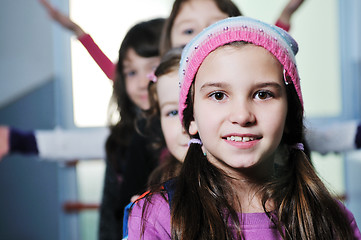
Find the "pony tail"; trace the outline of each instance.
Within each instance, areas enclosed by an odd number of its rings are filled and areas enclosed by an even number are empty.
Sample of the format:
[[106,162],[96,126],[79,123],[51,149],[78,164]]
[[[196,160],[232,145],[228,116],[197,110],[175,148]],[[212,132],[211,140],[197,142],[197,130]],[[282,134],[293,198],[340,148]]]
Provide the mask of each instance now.
[[210,163],[208,161],[202,150],[201,145],[197,144],[191,144],[189,148],[180,173],[176,181],[176,190],[173,197],[171,208],[171,231],[172,239],[180,240],[191,239],[233,239],[235,235],[226,227],[230,216],[233,222],[238,221],[238,217],[236,213],[232,212],[226,215],[222,210],[231,209],[226,200],[227,196],[223,190],[226,184],[223,177],[219,177],[222,173]]
[[347,223],[345,214],[341,209],[341,205],[331,195],[315,171],[306,154],[302,151],[298,149],[291,149],[287,167],[283,173],[285,177],[284,184],[283,199],[278,198],[279,209],[278,214],[279,223],[282,223],[283,226],[278,226],[280,231],[282,227],[285,234],[284,239],[315,239],[319,240],[334,239],[352,239],[352,232],[348,223]]
[[[198,193],[197,192],[199,170],[202,165],[203,159],[204,157],[201,149],[201,145],[197,144],[190,144],[188,151],[183,163],[181,171],[176,181],[176,190],[172,201],[171,214],[171,231],[172,239],[178,240],[190,238],[188,239],[196,239],[199,233],[193,228],[199,224],[201,220],[202,210]],[[188,231],[187,227],[194,225]],[[193,159],[198,159],[194,161]]]
[[[286,233],[286,239],[312,239],[316,239],[315,227],[317,226],[312,224],[313,222],[312,215],[318,212],[316,211],[312,212],[312,208],[318,208],[320,203],[318,200],[312,199],[313,197],[318,198],[317,196],[320,191],[326,192],[327,191],[324,187],[323,183],[319,180],[309,161],[301,150],[295,149],[291,149],[288,162],[290,166],[288,166],[290,175],[289,178],[289,197],[282,200],[279,213],[279,218],[281,222],[286,223],[285,227]],[[319,187],[313,183],[318,182],[320,183]],[[318,204],[314,206],[310,204]]]

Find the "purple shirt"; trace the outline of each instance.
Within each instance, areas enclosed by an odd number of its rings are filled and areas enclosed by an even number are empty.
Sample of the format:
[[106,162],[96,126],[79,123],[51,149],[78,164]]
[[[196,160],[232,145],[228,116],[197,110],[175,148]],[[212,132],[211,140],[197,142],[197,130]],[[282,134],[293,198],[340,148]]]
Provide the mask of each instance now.
[[[170,213],[169,204],[164,200],[160,194],[157,194],[152,197],[152,202],[148,204],[146,215],[144,234],[142,239],[171,239],[170,226]],[[265,213],[246,213],[242,214],[243,224],[242,230],[246,239],[268,240],[269,239],[282,239],[273,223],[270,220]],[[129,233],[128,238],[129,240],[140,239],[140,235],[142,231],[142,208],[145,200],[142,199],[134,205],[129,217],[128,228]],[[346,213],[354,233],[354,239],[358,239],[361,240],[361,235],[354,218],[351,212],[350,212],[345,208]]]

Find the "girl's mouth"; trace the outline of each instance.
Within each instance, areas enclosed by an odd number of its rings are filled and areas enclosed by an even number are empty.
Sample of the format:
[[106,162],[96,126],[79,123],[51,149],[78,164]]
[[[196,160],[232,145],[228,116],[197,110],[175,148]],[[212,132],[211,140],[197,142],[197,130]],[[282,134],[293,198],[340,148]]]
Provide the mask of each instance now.
[[248,137],[244,136],[246,137],[236,136],[230,136],[226,137],[226,140],[230,141],[239,142],[248,142],[253,141],[257,139],[260,139],[260,137]]
[[262,139],[262,136],[251,135],[243,136],[229,135],[222,138],[231,145],[241,149],[249,149],[253,147],[259,143],[260,139]]
[[141,94],[140,99],[144,100],[148,100],[149,96],[148,98],[148,95],[142,95]]

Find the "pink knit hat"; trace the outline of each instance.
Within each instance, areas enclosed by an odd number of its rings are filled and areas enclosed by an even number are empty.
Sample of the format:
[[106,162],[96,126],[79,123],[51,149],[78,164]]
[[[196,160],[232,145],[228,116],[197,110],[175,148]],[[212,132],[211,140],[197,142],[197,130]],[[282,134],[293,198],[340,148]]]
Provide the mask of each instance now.
[[249,42],[255,45],[263,47],[275,56],[283,66],[284,70],[284,80],[286,85],[293,83],[300,101],[303,107],[303,102],[299,76],[295,60],[295,56],[298,51],[298,44],[287,32],[280,28],[248,17],[241,16],[228,18],[217,22],[209,26],[196,36],[192,41],[187,44],[182,53],[182,57],[180,63],[179,74],[181,90],[180,89],[179,112],[179,117],[183,123],[183,112],[186,107],[186,101],[188,93],[197,72],[204,59],[215,49],[228,43],[239,41]]

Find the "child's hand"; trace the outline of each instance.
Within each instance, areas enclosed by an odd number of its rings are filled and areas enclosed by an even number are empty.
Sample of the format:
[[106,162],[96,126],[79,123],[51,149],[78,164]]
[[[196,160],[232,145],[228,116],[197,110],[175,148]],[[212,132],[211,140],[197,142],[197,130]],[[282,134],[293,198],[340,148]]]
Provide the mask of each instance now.
[[0,161],[1,161],[3,157],[7,155],[9,152],[9,132],[10,132],[8,127],[4,126],[0,126]]
[[63,14],[58,10],[53,7],[47,0],[39,0],[40,3],[44,6],[51,18],[57,22],[65,28],[69,30],[73,31],[76,36],[79,37],[85,34],[85,33],[82,28],[75,23],[67,16]]

